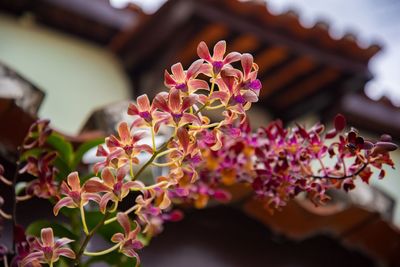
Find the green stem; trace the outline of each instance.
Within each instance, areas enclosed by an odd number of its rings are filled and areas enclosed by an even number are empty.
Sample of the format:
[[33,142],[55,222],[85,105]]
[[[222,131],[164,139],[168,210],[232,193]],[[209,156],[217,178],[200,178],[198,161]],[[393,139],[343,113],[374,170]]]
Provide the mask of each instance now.
[[89,233],[85,217],[85,214],[84,207],[81,203],[80,207],[80,211],[81,217],[83,228],[85,234],[88,235]]
[[187,126],[191,129],[205,129],[215,127],[217,127],[222,123],[218,122],[216,123],[214,123],[206,125],[199,126],[191,125]]
[[163,144],[159,149],[154,152],[152,156],[138,171],[136,175],[136,179],[140,178],[139,177],[146,168],[156,159],[157,155],[164,151],[167,147],[169,142],[174,138],[172,136],[168,141]]
[[108,249],[101,251],[96,252],[92,252],[84,251],[84,253],[83,254],[87,256],[99,256],[107,254],[117,249],[120,245],[119,243],[117,244],[112,247],[111,247]]
[[[117,220],[117,219],[116,215],[115,217],[109,219],[104,222],[104,225],[110,224],[111,223]],[[124,213],[128,215],[130,213],[135,210],[135,208],[137,207],[133,206],[132,207],[124,212]]]
[[76,254],[75,266],[79,266],[80,262],[80,259],[86,248],[90,240],[94,235],[100,227],[104,225],[104,223],[107,219],[110,214],[109,212],[106,212],[103,217],[98,223],[89,233],[85,238],[79,250]]
[[130,158],[130,174],[132,181],[134,179],[133,166],[132,160]]

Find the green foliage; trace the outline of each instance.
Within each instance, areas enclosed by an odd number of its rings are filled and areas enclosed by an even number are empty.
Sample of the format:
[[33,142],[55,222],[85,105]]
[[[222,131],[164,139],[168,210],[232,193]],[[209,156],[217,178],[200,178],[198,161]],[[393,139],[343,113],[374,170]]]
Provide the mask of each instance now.
[[56,133],[52,133],[47,139],[47,143],[59,153],[59,157],[67,166],[71,166],[74,154],[72,144],[66,140],[60,135]]
[[[48,137],[47,141],[48,145],[58,153],[58,157],[55,159],[54,163],[57,168],[59,172],[56,177],[59,182],[66,178],[71,172],[76,170],[84,155],[87,151],[95,147],[104,142],[104,138],[99,138],[86,142],[82,144],[74,151],[72,144],[63,137],[57,133],[53,133]],[[37,154],[37,151],[33,151],[29,153],[31,154],[33,153]],[[28,154],[26,157],[30,155]]]
[[74,154],[73,159],[71,163],[71,167],[72,169],[76,169],[76,168],[81,161],[83,156],[86,152],[92,148],[104,143],[104,138],[99,138],[97,139],[91,140],[80,145],[77,149]]
[[68,226],[61,223],[56,222],[52,222],[44,220],[40,220],[32,223],[28,226],[26,230],[26,234],[39,237],[42,229],[45,228],[51,227],[53,230],[55,236],[61,237],[65,237],[69,238],[73,240],[77,240],[80,238],[70,230]]

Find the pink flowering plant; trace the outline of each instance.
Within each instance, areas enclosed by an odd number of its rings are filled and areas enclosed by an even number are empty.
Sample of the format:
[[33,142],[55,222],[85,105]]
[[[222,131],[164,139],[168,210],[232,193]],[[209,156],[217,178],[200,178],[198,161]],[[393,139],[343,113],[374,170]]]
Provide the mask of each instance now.
[[[17,223],[16,214],[0,209],[0,217],[14,222],[14,247],[8,251],[6,247],[1,248],[3,262],[15,266],[73,266],[87,266],[99,260],[118,266],[138,266],[140,262],[138,252],[149,243],[150,239],[162,231],[164,222],[181,220],[184,214],[178,209],[183,205],[204,208],[210,200],[226,203],[232,198],[228,187],[239,183],[249,185],[255,197],[264,201],[266,212],[282,208],[289,201],[301,193],[318,206],[329,200],[328,191],[332,189],[353,190],[357,178],[368,183],[372,174],[378,170],[380,179],[386,175],[383,166],[395,167],[389,153],[397,148],[388,135],[383,135],[379,141],[366,140],[354,129],[347,130],[346,119],[340,114],[334,118],[334,130],[326,131],[321,123],[308,128],[298,124],[290,128],[284,128],[281,121],[275,121],[253,132],[250,127],[246,112],[258,99],[262,84],[257,78],[258,67],[250,54],[230,53],[226,55],[226,42],[220,41],[215,45],[212,56],[204,41],[199,44],[197,50],[199,57],[186,71],[180,63],[171,66],[171,71],[165,71],[164,83],[168,90],[158,93],[151,102],[146,94],[139,96],[136,102],[129,105],[127,113],[133,117],[133,123],[120,122],[116,135],[112,135],[103,140],[94,140],[75,149],[71,144],[50,129],[48,121],[40,120],[33,125],[18,152],[17,171],[12,179],[6,179],[3,168],[0,169],[0,178],[3,183],[10,186],[13,192],[13,211],[19,201],[26,201],[34,197],[47,199],[52,203],[54,216],[62,214],[71,221],[67,224],[44,221],[35,221],[24,231]],[[86,150],[96,146],[100,161],[93,166],[93,173],[82,173],[81,159]],[[99,250],[90,250],[90,242],[96,233],[108,240],[109,246]],[[162,145],[157,144],[156,140],[161,134],[160,128],[170,129],[170,133]],[[214,122],[206,115],[208,110],[220,112],[220,120]],[[151,177],[147,168],[162,168],[163,176]],[[143,141],[148,135],[151,141],[148,145]],[[30,181],[23,181],[24,174],[30,176]]]

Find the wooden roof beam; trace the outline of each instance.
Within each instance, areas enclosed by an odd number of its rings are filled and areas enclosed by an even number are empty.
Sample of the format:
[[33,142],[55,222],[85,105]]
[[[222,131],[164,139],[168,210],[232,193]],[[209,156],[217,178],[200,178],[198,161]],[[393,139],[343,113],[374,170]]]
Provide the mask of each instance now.
[[265,26],[262,26],[245,19],[223,11],[204,4],[200,1],[195,1],[195,13],[212,22],[223,22],[233,27],[236,31],[250,33],[259,37],[261,41],[269,44],[289,47],[294,53],[309,56],[313,58],[320,64],[334,67],[350,73],[361,73],[365,76],[371,78],[371,74],[365,64],[349,59],[346,57],[330,53],[312,45],[296,41],[291,38],[282,34],[266,30]]
[[297,77],[306,73],[312,70],[316,65],[314,61],[308,57],[301,57],[294,60],[276,72],[268,76],[263,82],[263,89],[260,94],[261,97],[264,98],[276,92],[281,88]]
[[229,34],[229,30],[224,24],[218,23],[215,23],[208,25],[202,29],[199,33],[194,36],[189,40],[187,45],[184,48],[179,54],[177,58],[181,61],[184,66],[187,66],[193,59],[193,55],[197,48],[198,44],[202,41],[206,42],[210,46],[215,43],[225,38]]
[[322,87],[327,85],[334,81],[340,77],[340,72],[336,69],[330,68],[326,68],[307,78],[305,81],[301,82],[289,89],[285,93],[281,94],[271,101],[279,108],[284,109],[288,107],[301,99],[303,99],[308,96],[317,91]]

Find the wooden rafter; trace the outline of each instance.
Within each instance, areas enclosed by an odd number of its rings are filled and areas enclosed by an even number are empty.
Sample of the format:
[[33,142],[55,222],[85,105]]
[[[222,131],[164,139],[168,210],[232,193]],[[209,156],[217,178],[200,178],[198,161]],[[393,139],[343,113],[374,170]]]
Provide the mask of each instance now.
[[340,72],[336,69],[330,68],[325,68],[315,74],[310,76],[304,81],[298,84],[287,90],[287,92],[282,94],[278,98],[274,100],[276,106],[278,106],[283,109],[287,108],[289,106],[295,102],[311,94],[316,91],[322,87],[327,85],[335,80],[340,76]]
[[264,88],[261,92],[261,97],[267,97],[281,88],[292,80],[301,75],[308,72],[313,69],[316,65],[314,60],[308,57],[301,57],[295,60],[294,60],[281,69],[267,77],[263,82],[263,88]]

